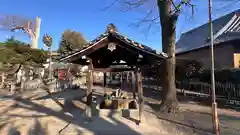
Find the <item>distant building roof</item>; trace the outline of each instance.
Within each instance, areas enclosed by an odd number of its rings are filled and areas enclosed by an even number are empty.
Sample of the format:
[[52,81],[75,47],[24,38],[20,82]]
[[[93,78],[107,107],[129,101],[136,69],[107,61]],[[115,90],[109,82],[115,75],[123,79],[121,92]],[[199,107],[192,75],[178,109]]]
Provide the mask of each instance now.
[[[232,12],[213,21],[213,27],[214,43],[216,44],[227,41],[238,39],[240,39],[240,10],[235,10],[237,11]],[[202,48],[210,45],[209,26],[209,25],[207,22],[206,24],[182,34],[179,40],[176,45],[176,52],[177,54],[186,52]]]

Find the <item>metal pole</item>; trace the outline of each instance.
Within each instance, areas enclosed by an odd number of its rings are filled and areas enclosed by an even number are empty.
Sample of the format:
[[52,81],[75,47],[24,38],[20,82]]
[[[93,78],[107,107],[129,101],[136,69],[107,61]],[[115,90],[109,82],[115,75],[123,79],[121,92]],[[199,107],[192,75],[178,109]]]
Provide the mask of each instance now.
[[217,109],[216,97],[215,90],[215,84],[214,67],[214,45],[213,41],[214,41],[213,37],[213,33],[212,18],[212,0],[209,0],[209,25],[210,31],[211,47],[211,57],[210,55],[211,59],[211,80],[212,96],[212,120],[214,133],[217,135],[220,135],[219,127],[219,123]]
[[52,56],[51,51],[51,47],[47,48],[49,49],[49,79],[52,79],[52,57],[51,54]]

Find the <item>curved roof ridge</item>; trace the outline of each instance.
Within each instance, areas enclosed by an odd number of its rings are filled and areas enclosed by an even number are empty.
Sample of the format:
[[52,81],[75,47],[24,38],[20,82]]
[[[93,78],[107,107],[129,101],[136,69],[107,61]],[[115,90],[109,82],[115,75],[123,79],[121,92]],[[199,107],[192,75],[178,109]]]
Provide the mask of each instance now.
[[[221,19],[226,16],[232,15],[233,16],[237,14],[239,14],[240,16],[240,9],[239,9],[237,10],[236,10],[232,12],[228,13],[218,17],[219,18],[214,19],[213,22],[217,21]],[[191,29],[187,31],[182,33],[183,34],[185,34],[192,31],[196,30],[196,29],[201,27],[205,25],[208,25],[208,20],[207,22],[202,24],[203,25],[200,25],[197,27]]]
[[227,24],[214,35],[214,39],[215,39],[224,33],[225,33],[231,29],[234,25],[236,21],[235,20],[240,18],[238,17],[235,15],[234,15]]
[[[197,48],[201,48],[201,46],[206,45],[209,41],[209,27],[207,22],[199,27],[196,28],[182,34],[181,34],[180,38],[177,42],[176,45],[176,49],[181,50],[181,52],[189,51]],[[240,32],[240,21],[239,17],[240,15],[240,10],[236,10],[232,12],[222,16],[216,19],[212,22],[213,24],[213,34],[215,37],[215,39],[223,34],[229,28],[231,28],[229,32],[231,32],[231,30]],[[223,36],[226,38],[227,38],[227,36]],[[194,40],[194,41],[192,40],[193,38]]]

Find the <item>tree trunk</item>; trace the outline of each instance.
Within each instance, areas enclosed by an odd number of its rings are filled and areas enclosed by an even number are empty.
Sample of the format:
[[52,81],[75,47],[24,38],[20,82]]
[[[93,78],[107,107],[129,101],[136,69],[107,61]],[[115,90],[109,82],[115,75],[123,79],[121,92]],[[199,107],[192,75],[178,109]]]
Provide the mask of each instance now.
[[177,14],[172,14],[171,11],[171,1],[167,0],[162,1],[158,0],[158,6],[160,15],[160,19],[162,31],[162,51],[166,53],[167,53],[168,57],[163,63],[163,68],[164,72],[163,79],[163,89],[162,100],[160,108],[160,112],[161,111],[169,113],[172,113],[178,110],[178,103],[176,95],[175,76],[175,62],[176,64],[175,57],[175,51],[176,31],[176,24],[178,16]]

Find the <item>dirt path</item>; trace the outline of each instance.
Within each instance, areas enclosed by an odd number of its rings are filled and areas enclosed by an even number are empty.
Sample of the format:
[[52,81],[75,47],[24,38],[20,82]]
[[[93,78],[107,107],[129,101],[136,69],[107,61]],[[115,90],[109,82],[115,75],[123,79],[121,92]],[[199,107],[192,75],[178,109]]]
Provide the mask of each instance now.
[[[73,122],[61,132],[61,135],[96,135],[100,134],[109,135],[115,134],[134,135],[162,135],[166,134],[175,135],[175,134],[182,135],[191,135],[195,134],[204,135],[211,134],[211,128],[212,130],[211,121],[210,108],[192,103],[181,104],[181,111],[178,115],[169,116],[157,113],[155,113],[160,102],[152,96],[145,97],[146,104],[144,108],[144,123],[138,126],[132,121],[119,116],[118,114],[112,113],[106,113],[94,118],[93,122],[88,122],[83,112],[78,109],[69,107],[70,112],[68,114],[64,111],[46,95],[46,93],[39,89],[33,92],[29,92],[22,95],[22,98],[18,98],[8,95],[3,98],[4,93],[1,93],[2,97],[0,97],[0,134],[5,134],[11,129],[17,129],[23,135],[38,134],[35,132],[39,132],[39,135],[58,135],[58,132],[66,126],[69,122]],[[219,111],[222,135],[235,135],[240,134],[239,130],[240,128],[240,117],[239,112],[235,112],[227,110],[221,109]],[[67,91],[69,92],[64,92],[54,95],[64,104],[65,99],[67,99],[82,96],[85,94],[80,91]],[[94,87],[95,93],[99,93],[103,92],[102,87]],[[107,91],[111,91],[110,87]]]
[[[171,115],[171,116],[158,113],[158,110],[160,103],[159,99],[160,91],[154,90],[155,89],[148,90],[150,89],[144,89],[145,101],[155,110],[153,113],[158,116],[159,119],[173,123],[174,123],[178,126],[182,126],[190,128],[192,128],[194,132],[200,131],[204,133],[211,133],[212,131],[212,124],[211,107],[209,106],[205,106],[197,104],[199,103],[188,101],[180,102],[181,109],[179,113],[175,115]],[[221,135],[233,135],[240,134],[240,112],[228,109],[218,109],[220,123],[220,127]]]
[[[94,117],[92,122],[87,121],[85,116],[83,112],[74,108],[69,107],[70,113],[65,112],[55,103],[50,99],[40,92],[37,94],[42,96],[40,97],[34,96],[28,93],[22,96],[25,98],[18,97],[18,98],[10,95],[6,96],[2,96],[2,100],[0,102],[0,127],[1,129],[0,134],[4,134],[4,135],[13,130],[15,130],[21,133],[21,135],[58,135],[60,130],[64,128],[69,122],[73,122],[61,132],[61,135],[99,135],[108,135],[116,134],[133,135],[146,135],[150,134],[159,135],[164,135],[165,131],[161,129],[157,119],[155,115],[148,113],[144,114],[147,119],[144,123],[139,126],[134,123],[134,122],[119,116],[118,114],[104,114],[99,117]],[[77,91],[70,91],[68,92],[64,92],[55,96],[59,97],[60,102],[64,103],[64,99],[68,98],[72,98],[77,95],[79,96],[81,93]],[[26,99],[32,97],[34,99]]]
[[[183,126],[187,128],[192,129],[193,132],[197,132],[210,133],[212,132],[212,122],[211,111],[209,107],[202,106],[194,104],[181,104],[181,110],[178,114],[169,116],[170,115],[165,115],[160,113],[152,112],[157,115],[160,120],[163,120],[169,122],[174,123],[178,126]],[[221,135],[235,135],[240,134],[240,120],[239,113],[233,113],[232,111],[222,110],[223,109],[219,110],[220,127]]]
[[[145,109],[145,113],[151,113],[155,115],[159,120],[160,122],[168,132],[172,132],[172,130],[167,128],[167,127],[174,128],[177,130],[185,132],[187,134],[201,134],[203,135],[208,134],[212,134],[212,125],[211,108],[207,106],[200,105],[196,103],[192,102],[188,102],[180,103],[181,109],[180,113],[179,113],[175,115],[166,115],[158,113],[158,108],[160,103],[159,98],[160,93],[157,91],[146,89],[144,89],[145,103]],[[240,112],[238,112],[228,109],[218,109],[219,116],[220,122],[220,126],[221,134],[224,135],[233,135],[240,134]],[[96,92],[97,91],[101,91],[102,87],[95,87]],[[131,90],[126,90],[131,97],[132,93],[129,91]],[[106,90],[109,91],[113,91],[110,88]]]

